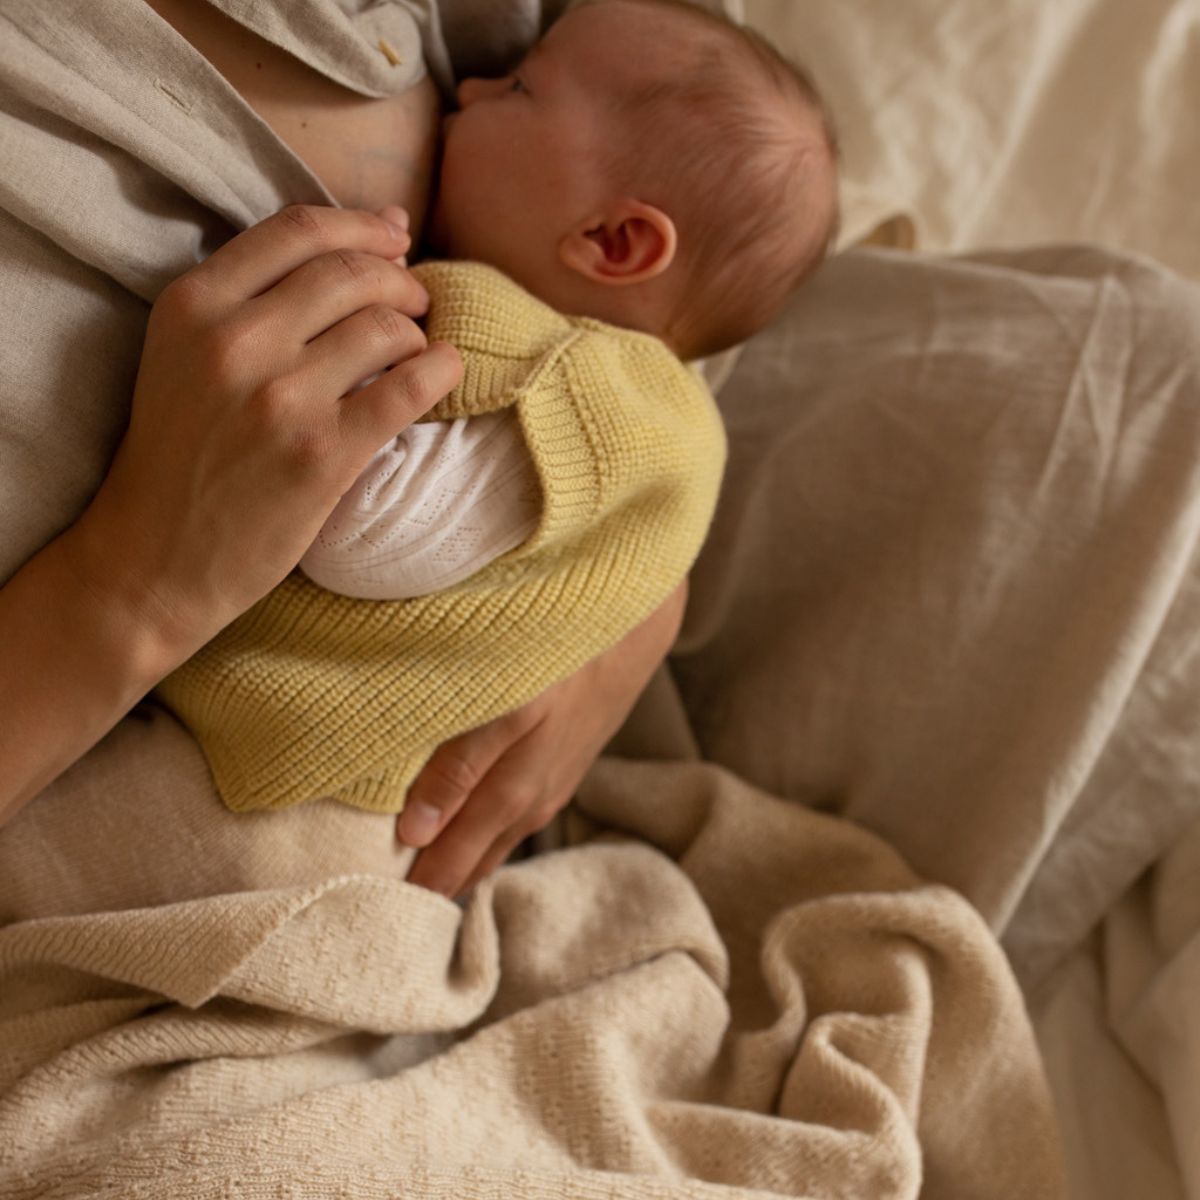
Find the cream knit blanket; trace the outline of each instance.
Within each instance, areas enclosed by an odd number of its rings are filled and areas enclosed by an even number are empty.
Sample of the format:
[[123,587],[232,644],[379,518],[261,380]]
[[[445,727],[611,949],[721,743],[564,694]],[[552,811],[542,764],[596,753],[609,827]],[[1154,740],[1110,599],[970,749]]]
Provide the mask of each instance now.
[[[709,1197],[1032,1198],[1061,1196],[1057,1142],[1039,1063],[1018,991],[982,919],[954,892],[920,883],[890,848],[860,828],[769,797],[711,765],[601,762],[580,800],[591,827],[578,845],[506,869],[478,889],[465,909],[422,889],[380,876],[345,875],[314,886],[230,894],[125,911],[112,893],[107,912],[15,922],[0,930],[0,1197]],[[283,838],[289,812],[245,835]]]

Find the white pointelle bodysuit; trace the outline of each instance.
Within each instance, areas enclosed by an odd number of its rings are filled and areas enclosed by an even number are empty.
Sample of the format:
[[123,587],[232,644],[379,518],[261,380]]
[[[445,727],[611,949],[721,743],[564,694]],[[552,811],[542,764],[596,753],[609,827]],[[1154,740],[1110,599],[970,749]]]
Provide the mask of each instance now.
[[[413,424],[378,451],[338,504],[299,563],[302,573],[326,590],[357,598],[381,600],[414,598],[438,591],[464,580],[527,539],[536,528],[542,509],[541,486],[515,410],[508,408],[494,413],[455,420]],[[736,349],[698,364],[715,394],[732,371],[740,351]]]
[[377,452],[332,512],[298,566],[309,579],[328,590],[357,598],[383,600],[419,597],[457,584],[530,537],[541,513],[541,488],[515,412],[510,409],[486,415],[411,425]]

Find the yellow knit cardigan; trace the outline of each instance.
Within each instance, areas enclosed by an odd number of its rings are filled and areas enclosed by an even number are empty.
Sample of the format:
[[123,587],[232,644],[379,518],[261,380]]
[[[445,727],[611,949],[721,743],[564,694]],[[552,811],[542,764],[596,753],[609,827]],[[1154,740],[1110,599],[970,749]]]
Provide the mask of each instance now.
[[408,786],[438,744],[523,704],[606,649],[657,608],[684,578],[700,548],[714,511],[725,455],[725,436],[714,402],[695,371],[682,363],[656,338],[586,319],[561,316],[493,269],[479,264],[434,263],[416,270],[431,296],[428,334],[458,346],[466,367],[462,384],[427,416],[445,420],[514,406],[542,485],[543,512],[531,538],[460,584],[426,597],[381,603],[325,592],[296,571],[159,685],[158,694],[200,741],[223,801],[232,810],[274,809],[326,796],[372,811],[399,812]]

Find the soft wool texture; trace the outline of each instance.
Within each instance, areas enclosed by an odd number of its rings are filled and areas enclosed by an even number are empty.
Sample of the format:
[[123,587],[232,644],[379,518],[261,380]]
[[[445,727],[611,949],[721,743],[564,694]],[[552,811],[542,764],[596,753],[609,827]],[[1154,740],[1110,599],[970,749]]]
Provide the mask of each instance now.
[[362,601],[324,591],[296,572],[159,686],[158,693],[197,736],[226,805],[237,811],[285,807],[326,796],[373,811],[400,811],[408,785],[437,745],[532,699],[610,646],[660,605],[685,576],[702,544],[715,507],[726,448],[720,418],[702,380],[657,339],[588,319],[563,317],[493,269],[479,264],[437,263],[416,270],[431,296],[428,334],[458,346],[467,365],[464,380],[429,416],[444,420],[515,407],[542,485],[543,511],[537,530],[525,543],[462,583],[434,595],[397,602]]
[[[345,1197],[739,1200],[750,1197],[894,1200],[1061,1200],[1063,1191],[1052,1111],[1018,989],[982,918],[956,893],[920,882],[894,852],[862,828],[768,796],[709,764],[606,761],[580,797],[579,845],[505,870],[477,889],[466,909],[381,871],[326,877],[309,861],[310,883],[279,886],[299,826],[316,819],[365,866],[374,816],[331,803],[247,816],[162,795],[153,824],[169,832],[149,870],[178,878],[192,872],[192,842],[177,835],[180,817],[213,852],[226,834],[263,855],[257,891],[226,891],[148,908],[138,871],[106,876],[108,911],[77,889],[79,911],[0,927],[0,1195],[15,1200],[85,1196],[246,1200]],[[137,858],[146,848],[134,814],[116,838]],[[44,820],[73,826],[74,813],[58,805]]]

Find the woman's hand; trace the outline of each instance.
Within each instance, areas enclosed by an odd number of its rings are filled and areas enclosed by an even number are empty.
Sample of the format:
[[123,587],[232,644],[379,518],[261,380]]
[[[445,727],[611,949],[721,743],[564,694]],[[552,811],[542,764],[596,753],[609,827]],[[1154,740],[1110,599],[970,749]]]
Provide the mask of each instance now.
[[[373,213],[293,205],[239,235],[165,289],[151,311],[129,427],[108,476],[69,541],[77,571],[90,587],[136,609],[147,621],[164,626],[188,654],[279,583],[295,565],[336,503],[375,451],[448,392],[462,375],[458,353],[444,344],[429,345],[413,319],[426,312],[429,297],[398,259],[410,245],[402,210],[387,210],[390,222]],[[355,386],[378,371],[384,374],[359,391]]]
[[[461,362],[450,346],[427,346],[412,318],[425,311],[427,298],[408,271],[392,262],[410,245],[403,212],[385,209],[384,217],[352,210],[297,206],[240,234],[165,290],[151,312],[128,431],[99,493],[77,522],[40,550],[0,591],[0,642],[5,669],[0,704],[0,825],[96,743],[145,693],[292,570],[341,495],[376,450],[449,391],[461,377]],[[355,385],[391,364],[397,364],[360,391]]]
[[685,583],[649,618],[608,651],[522,708],[447,742],[434,753],[410,789],[404,811],[397,819],[397,838],[422,849],[407,880],[452,897],[470,888],[501,864],[524,838],[542,829],[569,800],[600,751],[618,729],[677,636],[688,592]]

